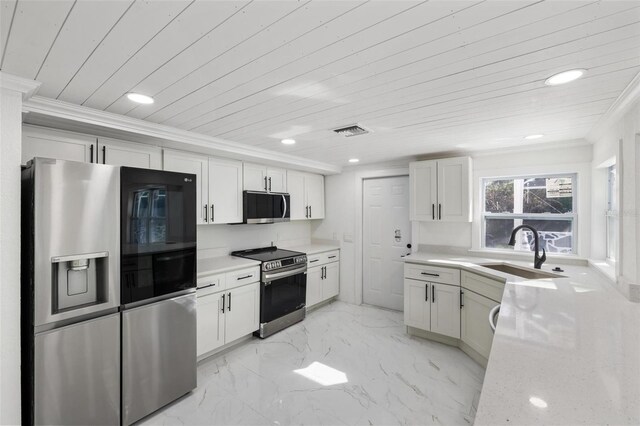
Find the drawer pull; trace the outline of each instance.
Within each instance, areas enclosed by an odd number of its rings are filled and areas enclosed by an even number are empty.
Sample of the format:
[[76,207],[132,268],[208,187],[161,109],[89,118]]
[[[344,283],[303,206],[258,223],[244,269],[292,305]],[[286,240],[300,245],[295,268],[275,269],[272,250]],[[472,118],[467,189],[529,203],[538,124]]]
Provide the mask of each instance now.
[[246,276],[240,277],[238,277],[237,280],[242,280],[247,279],[253,277],[253,274],[251,274]]
[[435,277],[439,277],[441,275],[437,274],[424,272],[421,272],[421,275],[431,276]]
[[312,263],[320,261],[318,260],[320,259],[317,259],[309,261],[309,263]]
[[338,257],[335,255],[332,256],[327,257],[330,259],[332,259]]

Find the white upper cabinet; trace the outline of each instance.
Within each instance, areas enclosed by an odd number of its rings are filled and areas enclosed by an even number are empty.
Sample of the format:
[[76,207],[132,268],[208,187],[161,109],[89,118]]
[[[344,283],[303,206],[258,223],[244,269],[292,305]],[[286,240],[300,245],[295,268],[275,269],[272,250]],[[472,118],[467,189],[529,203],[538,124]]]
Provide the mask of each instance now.
[[23,125],[22,148],[22,164],[26,164],[30,160],[36,157],[50,158],[64,160],[83,162],[96,162],[97,148],[96,146],[97,138],[93,136],[44,128],[36,126]]
[[196,180],[197,224],[242,223],[243,215],[242,192],[242,161],[226,160],[164,149],[164,170],[196,174]]
[[309,208],[308,218],[313,219],[321,219],[325,217],[324,204],[324,176],[312,174],[305,175],[305,195],[306,203]]
[[249,163],[244,163],[243,169],[244,185],[244,190],[252,191],[271,192],[286,192],[287,188],[287,183],[286,179],[287,173],[285,169],[273,168],[261,165]]
[[290,220],[311,219],[321,219],[325,217],[324,200],[324,176],[320,175],[298,172],[288,171],[287,176],[287,188],[290,195],[291,213]]
[[287,176],[287,186],[290,197],[290,220],[301,220],[307,218],[307,206],[305,198],[305,189],[304,185],[305,179],[305,174],[300,172],[288,171]]
[[422,161],[410,164],[410,204],[411,220],[430,221],[436,219],[437,191],[437,161]]
[[162,151],[159,147],[148,145],[100,137],[98,140],[98,163],[123,166],[152,169],[162,169]]
[[416,221],[432,221],[471,222],[471,160],[468,156],[444,159],[415,162],[410,164],[410,219]]
[[210,223],[240,223],[243,219],[243,200],[242,196],[243,168],[242,162],[238,161],[209,158],[209,170],[208,187],[210,211],[208,219]]
[[259,165],[248,163],[244,163],[243,168],[243,172],[244,182],[243,186],[244,190],[251,191],[267,191],[267,170],[266,166]]
[[269,192],[283,193],[287,193],[287,170],[278,168],[267,168],[268,188]]
[[153,169],[162,169],[162,150],[155,146],[139,143],[99,137],[41,127],[25,125],[23,129],[22,158],[23,164],[35,157],[41,157],[83,162]]
[[176,172],[188,173],[196,175],[196,201],[198,208],[196,209],[197,219],[197,224],[205,224],[209,223],[209,203],[208,199],[209,195],[209,181],[208,166],[209,164],[208,157],[193,154],[189,154],[178,151],[164,149],[164,170]]

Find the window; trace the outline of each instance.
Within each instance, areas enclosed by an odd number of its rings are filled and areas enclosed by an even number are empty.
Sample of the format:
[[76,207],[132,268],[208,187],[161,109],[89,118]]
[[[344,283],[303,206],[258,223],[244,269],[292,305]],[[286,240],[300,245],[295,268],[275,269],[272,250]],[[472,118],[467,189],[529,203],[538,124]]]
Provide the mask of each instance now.
[[617,254],[618,240],[618,224],[619,222],[618,213],[616,168],[615,164],[608,168],[607,208],[606,214],[606,218],[607,260],[615,262]]
[[[540,249],[544,248],[549,253],[571,254],[576,252],[576,174],[569,175],[534,176],[503,178],[487,178],[483,179],[482,240],[484,248],[499,249],[511,249],[508,244],[512,230],[522,224],[529,225],[538,230],[540,237]],[[517,233],[515,251],[534,251],[534,235],[526,228]]]

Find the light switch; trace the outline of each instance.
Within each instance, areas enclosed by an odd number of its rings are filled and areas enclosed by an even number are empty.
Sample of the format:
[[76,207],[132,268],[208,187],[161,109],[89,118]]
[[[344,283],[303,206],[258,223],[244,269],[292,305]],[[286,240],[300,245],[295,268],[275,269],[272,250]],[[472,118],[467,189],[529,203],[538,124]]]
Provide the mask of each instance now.
[[344,242],[353,242],[353,234],[348,233],[344,233],[346,234],[343,234],[343,238]]

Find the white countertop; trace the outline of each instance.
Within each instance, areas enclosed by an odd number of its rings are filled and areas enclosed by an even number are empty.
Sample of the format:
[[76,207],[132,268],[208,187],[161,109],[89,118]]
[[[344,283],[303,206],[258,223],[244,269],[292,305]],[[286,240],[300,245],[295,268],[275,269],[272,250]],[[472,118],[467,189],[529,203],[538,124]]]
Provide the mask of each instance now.
[[253,266],[260,265],[259,261],[234,256],[228,255],[226,256],[222,256],[202,259],[198,259],[197,264],[197,276],[200,277],[214,274],[227,272]]
[[310,244],[306,245],[291,247],[287,247],[283,249],[302,252],[308,255],[326,252],[336,250],[340,250],[339,246],[330,245],[326,244]]
[[[640,305],[628,301],[592,268],[584,266],[560,265],[567,277],[539,280],[528,280],[480,267],[474,264],[495,261],[487,258],[453,256],[429,253],[413,253],[405,262],[455,267],[506,279],[506,285],[475,421],[475,425],[586,424],[640,424]],[[532,263],[514,261],[508,263],[531,267]],[[555,264],[543,264],[543,270],[550,271]]]

